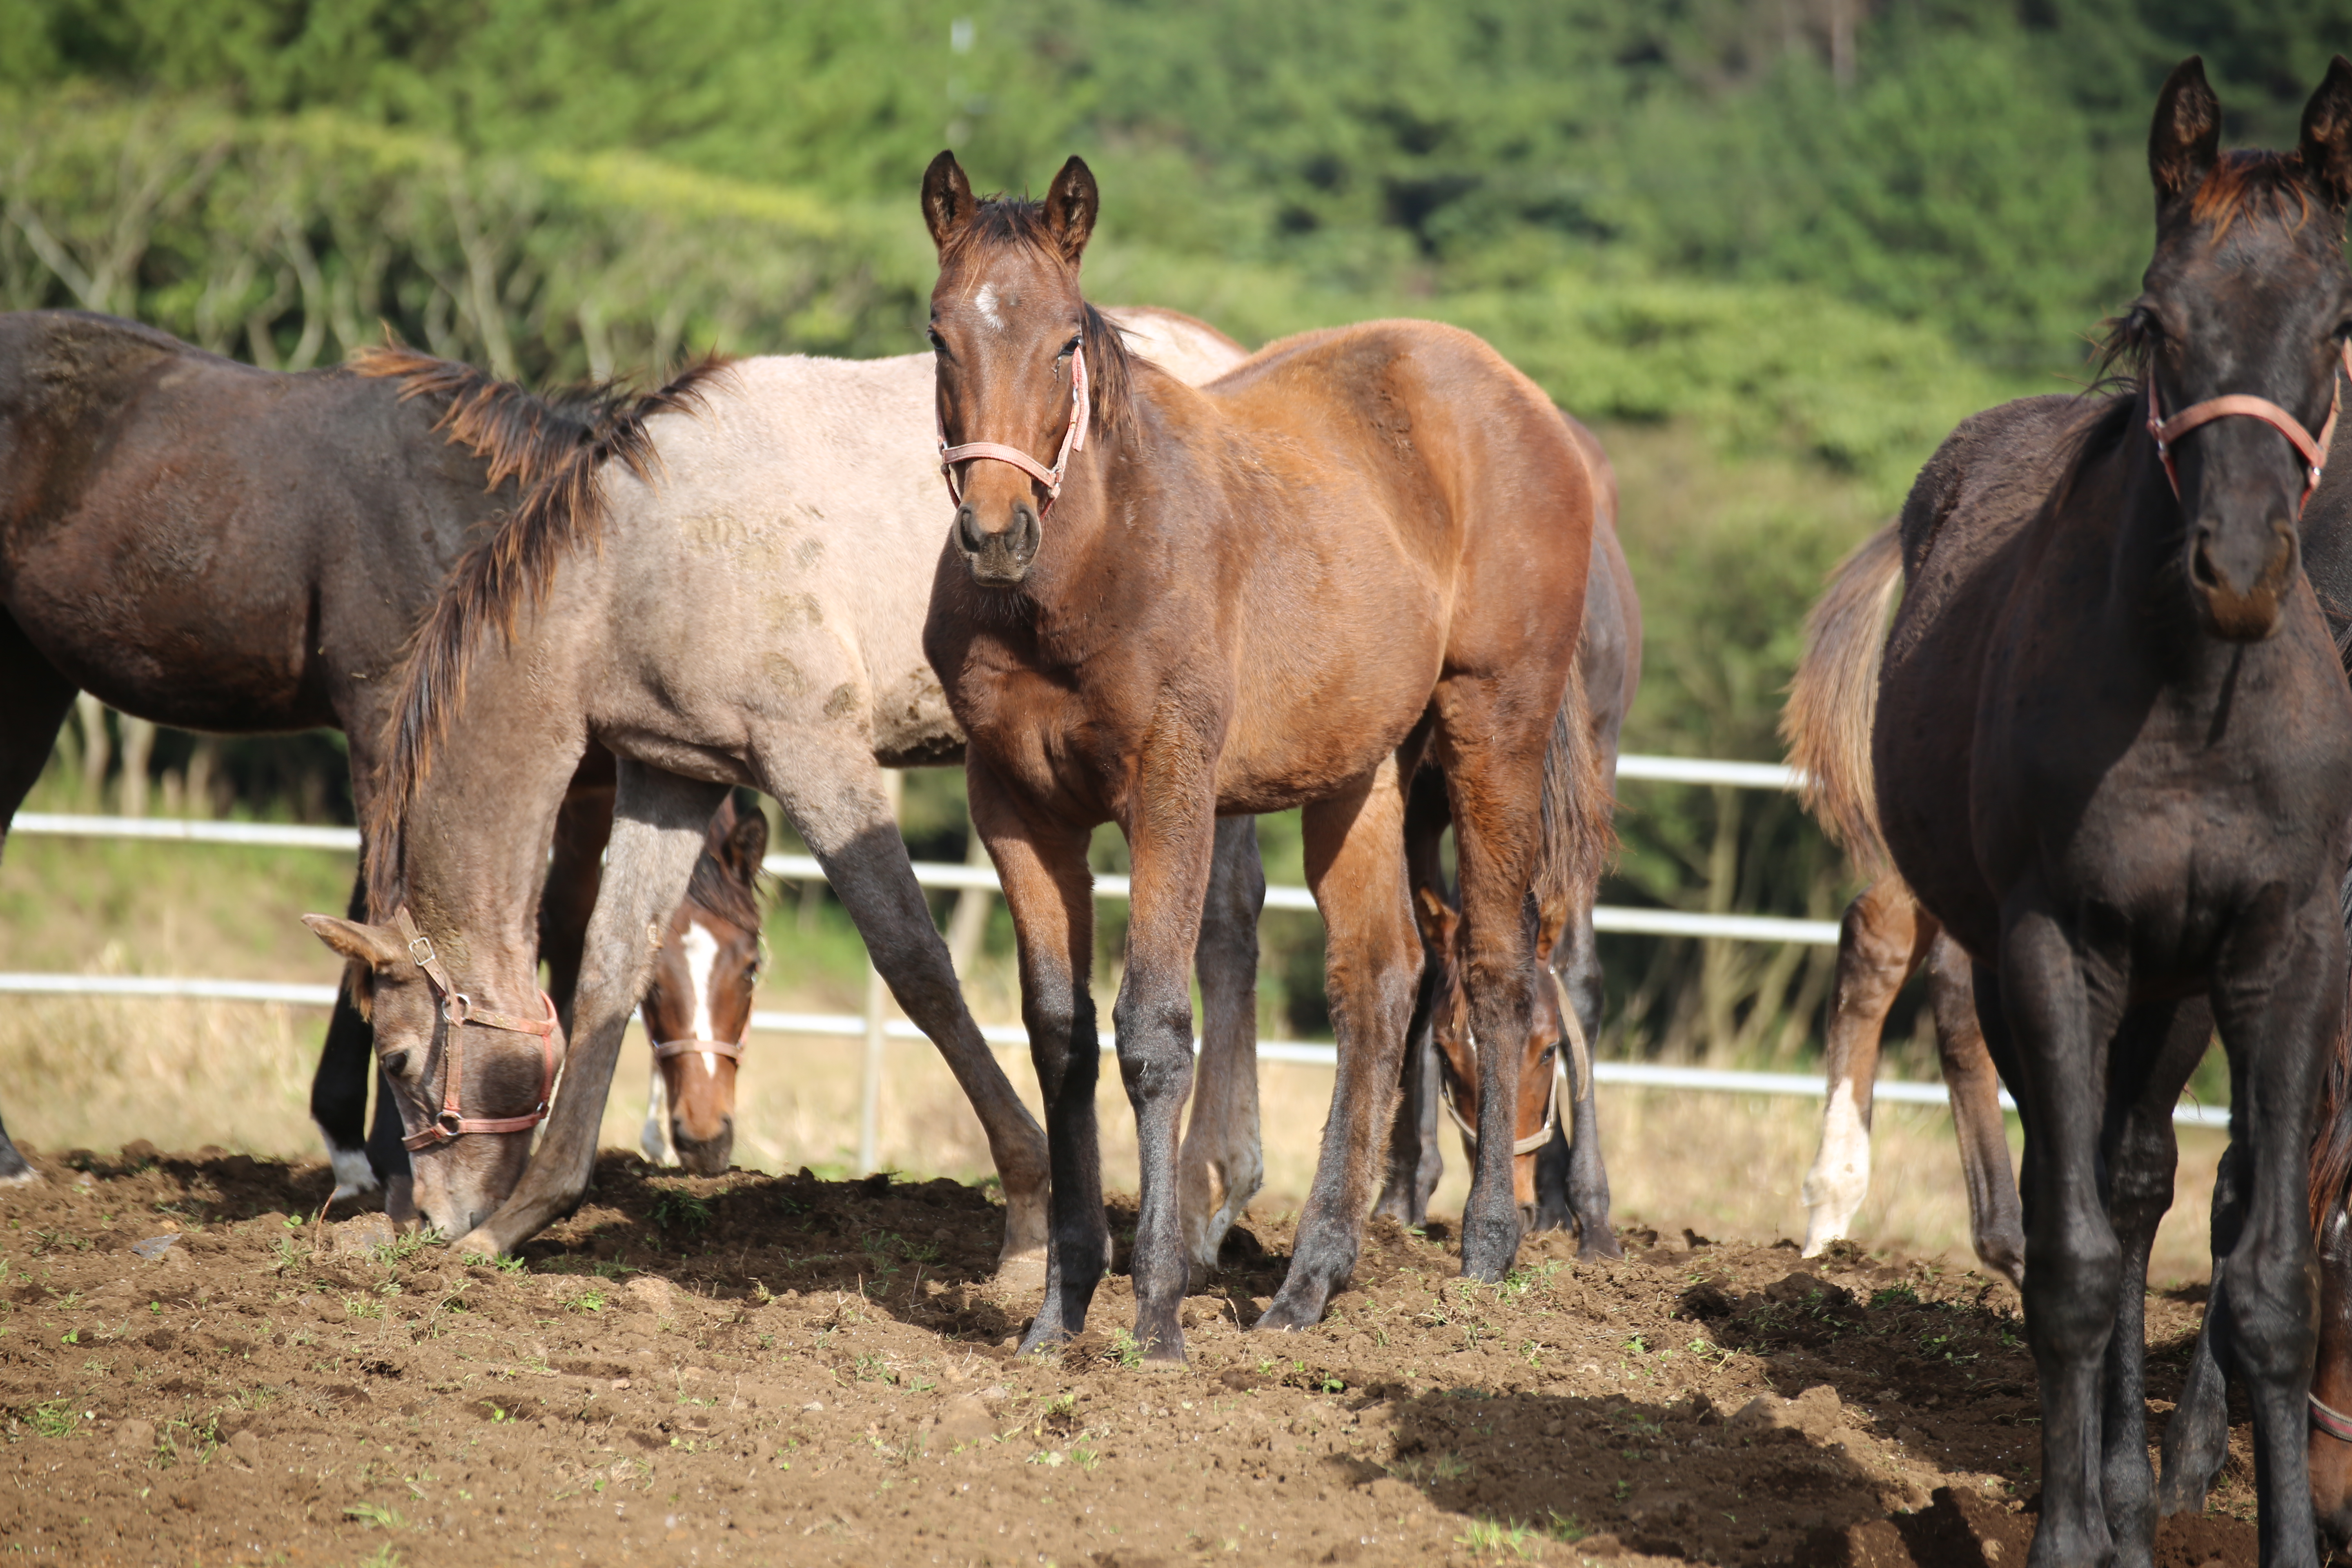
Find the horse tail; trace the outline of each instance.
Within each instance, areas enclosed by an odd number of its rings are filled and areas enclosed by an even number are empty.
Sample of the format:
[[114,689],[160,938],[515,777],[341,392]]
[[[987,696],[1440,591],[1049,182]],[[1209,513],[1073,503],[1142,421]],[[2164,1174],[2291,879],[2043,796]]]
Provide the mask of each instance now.
[[1533,891],[1539,910],[1566,910],[1570,917],[1593,902],[1601,878],[1614,849],[1613,799],[1592,723],[1580,658],[1571,663],[1566,691],[1556,712],[1544,759],[1541,784],[1541,827]]
[[1801,798],[1827,833],[1866,872],[1879,874],[1889,864],[1877,817],[1871,746],[1888,612],[1901,586],[1901,541],[1896,523],[1889,522],[1864,540],[1838,566],[1806,621],[1804,647],[1780,725],[1790,762],[1802,773]]
[[358,374],[399,380],[402,400],[431,395],[448,400],[434,427],[488,463],[490,487],[513,479],[524,492],[519,503],[460,556],[404,657],[384,739],[382,773],[366,826],[366,881],[371,889],[393,888],[400,863],[400,826],[434,761],[435,749],[464,701],[468,664],[485,629],[494,624],[511,643],[520,614],[543,600],[564,554],[584,544],[601,546],[605,514],[601,469],[616,460],[642,480],[656,477],[660,459],[646,423],[657,413],[707,409],[708,386],[730,363],[710,355],[656,391],[637,395],[606,383],[551,402],[467,366],[389,346],[364,351],[352,364]]

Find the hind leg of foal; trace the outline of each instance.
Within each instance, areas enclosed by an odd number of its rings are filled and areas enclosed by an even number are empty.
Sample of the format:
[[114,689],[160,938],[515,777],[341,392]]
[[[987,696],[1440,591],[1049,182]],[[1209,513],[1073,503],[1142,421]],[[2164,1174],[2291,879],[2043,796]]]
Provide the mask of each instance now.
[[1999,1028],[2013,1037],[2023,1104],[2032,1131],[2028,1222],[2030,1268],[2023,1290],[2029,1342],[2036,1363],[2042,1423],[2042,1508],[2029,1559],[2030,1568],[2063,1568],[2106,1561],[2112,1543],[2103,1497],[2102,1383],[2123,1279],[2123,1252],[2107,1211],[2100,1161],[2108,1046],[2120,1019],[2111,1000],[2122,993],[2119,963],[2105,951],[2086,951],[2038,890],[2025,888],[2006,900],[1998,980],[1979,977],[1979,995],[1998,997],[2001,1017],[1983,1019],[1989,1037]]
[[[1574,1131],[1563,1171],[1568,1214],[1578,1233],[1580,1259],[1622,1258],[1611,1216],[1611,1195],[1599,1128],[1591,1047],[1598,1037],[1603,1002],[1601,973],[1591,908],[1581,910],[1570,928],[1562,977],[1567,1004],[1582,1033],[1583,1050],[1573,1049],[1571,1041],[1561,1042],[1569,1082],[1570,1111],[1563,1120]],[[1543,1176],[1545,1159],[1560,1142],[1561,1132],[1556,1128],[1553,1142],[1538,1158],[1538,1192],[1554,1190]]]
[[1885,1018],[1902,987],[1923,962],[1939,929],[1899,879],[1885,875],[1852,900],[1842,920],[1824,1065],[1829,1088],[1817,1156],[1801,1188],[1809,1215],[1801,1257],[1818,1257],[1831,1242],[1843,1238],[1868,1192],[1874,1084]]
[[1045,1113],[1045,1137],[1050,1166],[1050,1224],[1046,1233],[1045,1289],[1041,1306],[1019,1348],[1023,1354],[1061,1342],[1082,1330],[1093,1292],[1110,1262],[1110,1237],[1101,1194],[1096,1100],[1100,1058],[1095,1009],[1087,986],[1093,947],[1092,879],[1085,859],[1089,835],[1031,810],[978,758],[967,759],[967,791],[972,825],[989,848],[1017,935],[1024,1016]]
[[[1404,861],[1400,850],[1403,797],[1393,756],[1341,795],[1307,807],[1303,816],[1307,872],[1327,927],[1327,986],[1337,1044],[1338,1071],[1315,1176],[1298,1226],[1292,1262],[1282,1289],[1258,1322],[1259,1328],[1299,1330],[1319,1321],[1330,1295],[1348,1281],[1358,1258],[1381,1159],[1380,1139],[1394,1117],[1405,1038],[1420,979],[1422,942],[1408,905]],[[1507,1167],[1502,1188],[1505,1203],[1513,1203]],[[1500,1145],[1507,1158],[1513,1133],[1507,1131]]]
[[[372,1026],[358,1015],[346,980],[340,984],[310,1090],[310,1110],[327,1144],[334,1183],[329,1204],[353,1198],[377,1188],[389,1173],[373,1168],[367,1147],[368,1089],[374,1072]],[[363,921],[367,914],[364,880],[355,879],[349,905],[349,918]],[[399,1171],[406,1172],[404,1150]]]
[[[5,847],[6,828],[52,754],[58,728],[72,707],[78,689],[48,664],[9,616],[0,613],[0,847]],[[23,1158],[0,1125],[0,1186],[38,1181],[38,1173]]]
[[[2224,1151],[2216,1172],[2210,1209],[2210,1255],[2215,1263],[2202,1324],[2179,1397],[2163,1435],[2158,1503],[2162,1515],[2202,1512],[2208,1492],[2228,1459],[2227,1386],[2231,1361],[2225,1314],[2221,1310],[2223,1272],[2219,1264],[2233,1248],[2243,1225],[2247,1185],[2243,1146],[2233,1141]],[[2241,1103],[2233,1072],[2232,1104]]]
[[[1382,1187],[1373,1211],[1412,1227],[1425,1223],[1430,1199],[1444,1173],[1444,1152],[1439,1130],[1439,1069],[1432,1024],[1438,976],[1424,942],[1423,970],[1407,1033],[1400,1097],[1391,1131]],[[1442,857],[1442,837],[1451,821],[1444,778],[1433,767],[1417,769],[1407,788],[1404,825],[1408,885],[1445,896],[1446,878]]]
[[2128,1012],[2110,1049],[2111,1105],[2102,1154],[2107,1172],[2109,1218],[2122,1252],[2122,1277],[2104,1372],[2102,1495],[2117,1568],[2150,1568],[2158,1511],[2155,1476],[2147,1458],[2145,1363],[2145,1287],[2148,1258],[2159,1223],[2172,1201],[2178,1152],[2171,1114],[2181,1086],[2211,1037],[2211,1015],[2200,1001],[2147,1006]]
[[1947,935],[1938,934],[1931,948],[1928,963],[1930,996],[1943,1076],[1948,1089],[1970,1212],[1972,1246],[1981,1263],[2021,1289],[2024,1275],[2024,1234],[2018,1186],[2011,1166],[2000,1080],[1978,1021],[1973,992],[1973,967],[1964,951]]
[[2322,1058],[2344,1022],[2346,942],[2332,888],[2294,908],[2278,895],[2240,913],[2222,945],[2211,991],[2214,1016],[2244,1099],[2232,1101],[2233,1141],[2248,1145],[2244,1221],[2235,1245],[2216,1265],[2230,1362],[2252,1405],[2262,1560],[2266,1568],[2303,1568],[2316,1562],[2309,1484],[2306,1397],[2315,1345],[2317,1304],[2308,1204],[2308,1138]]
[[1212,871],[1194,960],[1202,999],[1202,1043],[1188,1121],[1179,1158],[1183,1237],[1192,1284],[1198,1287],[1216,1267],[1223,1238],[1263,1184],[1255,1037],[1257,929],[1265,890],[1254,817],[1244,816],[1218,819]]

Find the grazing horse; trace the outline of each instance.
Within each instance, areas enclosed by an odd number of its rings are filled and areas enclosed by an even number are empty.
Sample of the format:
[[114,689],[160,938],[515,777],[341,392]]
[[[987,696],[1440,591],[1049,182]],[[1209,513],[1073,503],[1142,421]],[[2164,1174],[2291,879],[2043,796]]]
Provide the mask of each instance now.
[[690,877],[688,895],[670,922],[640,1009],[653,1055],[648,1109],[640,1143],[647,1159],[658,1164],[680,1164],[697,1175],[718,1175],[729,1169],[734,1137],[733,1110],[738,1072],[751,1022],[752,998],[764,954],[759,903],[759,875],[768,839],[765,819],[756,812],[738,816],[730,797],[714,816]]
[[[1582,1258],[1622,1256],[1610,1220],[1610,1191],[1601,1145],[1589,1043],[1598,1037],[1604,998],[1592,911],[1598,884],[1575,900],[1560,940],[1546,943],[1545,963],[1564,985],[1578,1031],[1570,1036],[1556,989],[1538,984],[1536,1018],[1522,1071],[1519,1132],[1523,1142],[1548,1119],[1549,1136],[1513,1175],[1524,1212],[1531,1182],[1534,1209],[1525,1215],[1535,1231],[1573,1227]],[[1432,1023],[1445,986],[1459,987],[1460,943],[1439,939],[1425,890],[1454,917],[1438,850],[1448,816],[1442,778],[1426,768],[1416,778],[1406,813],[1407,853],[1423,937],[1424,975],[1409,1037],[1403,1089],[1391,1138],[1386,1178],[1373,1212],[1418,1226],[1443,1173],[1440,1096],[1456,1121],[1476,1122],[1472,1057],[1447,1050],[1452,1066],[1443,1082]],[[1595,436],[1572,416],[1564,416],[1591,469],[1598,503],[1582,626],[1575,659],[1576,683],[1584,695],[1600,811],[1612,812],[1619,736],[1640,681],[1641,623],[1638,597],[1616,529],[1618,494],[1614,470]],[[1569,1106],[1562,1111],[1549,1084],[1564,1070]],[[1467,1047],[1465,1015],[1456,1042]]]
[[1019,943],[1024,1012],[1046,1110],[1054,1205],[1045,1300],[1022,1343],[1030,1352],[1076,1333],[1109,1256],[1096,1134],[1090,831],[1108,820],[1125,833],[1133,864],[1125,972],[1114,1014],[1120,1071],[1136,1114],[1142,1170],[1132,1268],[1144,1355],[1182,1361],[1179,1308],[1189,1273],[1178,1221],[1176,1121],[1193,1079],[1189,984],[1219,816],[1302,806],[1307,875],[1322,915],[1339,1072],[1289,1276],[1259,1326],[1304,1328],[1352,1270],[1395,1098],[1420,964],[1402,849],[1405,791],[1425,753],[1444,768],[1458,846],[1472,1027],[1479,1043],[1481,1152],[1464,1225],[1464,1271],[1491,1280],[1509,1268],[1522,1231],[1509,1172],[1520,1059],[1531,1021],[1534,971],[1522,910],[1532,887],[1569,886],[1604,837],[1594,802],[1570,786],[1588,736],[1559,720],[1580,624],[1595,502],[1585,461],[1547,398],[1482,342],[1448,326],[1391,321],[1294,337],[1197,391],[1135,359],[1079,291],[1078,265],[1099,206],[1092,174],[1071,158],[1041,202],[976,199],[951,153],[926,171],[921,205],[941,263],[931,308],[943,462],[955,500],[923,644],[969,738],[965,773],[973,821],[999,872]]
[[[74,310],[0,313],[0,831],[14,816],[50,754],[58,727],[81,688],[121,710],[173,726],[242,733],[337,726],[349,736],[355,802],[366,809],[400,655],[451,563],[529,486],[602,458],[608,426],[692,395],[689,383],[634,403],[607,388],[549,403],[499,385],[466,367],[409,355],[364,355],[355,366],[281,374],[224,359],[131,321]],[[375,1184],[362,1149],[369,1032],[345,995],[331,1020],[312,1110],[329,1136],[340,1193]],[[557,964],[582,937],[580,927],[548,933]],[[0,1132],[0,1180],[26,1169]],[[419,371],[415,380],[384,379],[388,362]],[[468,447],[449,446],[448,430],[474,437]]]
[[[2252,1410],[2263,1563],[2315,1563],[2305,1428],[2315,1310],[2306,1163],[2320,1069],[2345,1016],[2346,942],[2337,898],[2352,809],[2352,694],[2298,559],[2298,518],[2322,468],[2352,310],[2341,232],[2352,189],[2352,63],[2338,56],[2305,110],[2297,153],[2219,153],[2220,109],[2196,59],[2176,68],[2160,94],[2148,150],[2158,204],[2156,255],[2113,346],[2140,374],[2132,390],[2074,413],[2061,440],[2016,444],[2011,470],[1929,461],[1903,511],[1906,593],[1885,646],[1871,753],[1879,819],[1893,865],[1974,963],[1979,1020],[2026,1123],[2027,1327],[2041,1381],[2044,1491],[2031,1562],[2150,1563],[2158,1500],[2145,1446],[2143,1293],[2148,1247],[2172,1193],[2174,1100],[2217,1025],[2231,1060],[2233,1172],[2217,1185],[2217,1270],[2207,1330],[2221,1371],[2243,1380]],[[1875,637],[1854,638],[1857,668],[1883,657]]]
[[[704,385],[701,413],[667,412],[626,430],[646,468],[614,463],[530,492],[493,535],[459,563],[400,672],[388,756],[368,826],[367,919],[307,918],[324,942],[360,970],[376,1016],[378,1045],[415,1135],[436,1122],[499,1122],[535,1105],[544,1080],[530,919],[572,761],[592,738],[618,758],[612,836],[585,947],[564,1084],[535,1157],[521,1130],[463,1131],[451,1142],[481,1150],[424,1207],[462,1251],[504,1252],[572,1208],[586,1188],[620,1041],[727,785],[747,784],[771,794],[819,861],[900,1005],[942,1052],[982,1121],[1007,1198],[1003,1262],[1042,1272],[1047,1177],[1045,1138],[979,1035],[887,805],[880,769],[952,763],[965,743],[920,645],[938,546],[929,355],[856,363],[789,356],[738,361]],[[1252,822],[1234,820],[1218,833],[1219,915],[1203,929],[1202,975],[1211,1040],[1254,1033],[1255,926],[1263,888]]]
[[[1950,1101],[1969,1208],[1972,1247],[1984,1266],[2022,1288],[2025,1242],[2018,1193],[2011,1167],[1997,1073],[1978,1026],[1968,957],[1882,860],[1870,779],[1836,776],[1839,769],[1862,765],[1875,703],[1874,683],[1843,692],[1837,682],[1856,674],[1833,656],[1856,640],[1881,637],[1901,577],[1900,535],[1892,522],[1874,533],[1841,563],[1808,620],[1806,642],[1781,723],[1791,761],[1805,779],[1805,797],[1832,840],[1856,856],[1874,880],[1851,902],[1842,919],[1824,1061],[1827,1084],[1821,1144],[1801,1188],[1809,1220],[1801,1256],[1814,1258],[1844,1236],[1868,1192],[1874,1091],[1886,1017],[1901,988],[1924,967],[1927,972],[1939,1058]],[[1843,821],[1832,808],[1838,804],[1863,816]]]

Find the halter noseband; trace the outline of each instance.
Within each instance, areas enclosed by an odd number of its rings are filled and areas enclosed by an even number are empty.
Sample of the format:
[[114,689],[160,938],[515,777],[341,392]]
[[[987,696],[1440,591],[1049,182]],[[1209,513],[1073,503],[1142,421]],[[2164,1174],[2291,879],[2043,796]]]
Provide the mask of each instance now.
[[657,1062],[696,1053],[723,1057],[740,1062],[747,1043],[740,1040],[730,1042],[695,1038],[663,1040],[653,1047],[653,1059]]
[[[1514,1157],[1540,1150],[1549,1140],[1559,1122],[1559,1089],[1567,1077],[1566,1060],[1555,1056],[1555,1072],[1549,1091],[1544,1122],[1538,1131],[1518,1138],[1514,1144]],[[1589,1051],[1580,1021],[1556,972],[1546,970],[1559,995],[1560,1007],[1572,1054],[1576,1057],[1580,1076],[1590,1080]],[[1479,1141],[1475,1128],[1461,1114],[1450,1092],[1441,1081],[1438,1098],[1474,1152]]]
[[1040,517],[1059,497],[1071,453],[1084,449],[1091,413],[1087,379],[1082,344],[1072,353],[1072,410],[1055,464],[1048,468],[1017,447],[992,442],[970,442],[951,447],[945,440],[943,422],[939,427],[940,468],[952,501],[961,506],[961,495],[954,471],[956,464],[971,460],[996,460],[1016,467],[1045,488],[1047,494]]
[[[413,959],[443,999],[443,1016],[447,1023],[445,1053],[445,1087],[442,1108],[425,1131],[403,1138],[403,1147],[415,1152],[450,1141],[465,1133],[524,1131],[537,1126],[548,1114],[556,1068],[557,1010],[546,992],[540,993],[547,1014],[541,1021],[475,1007],[469,996],[457,990],[428,938],[422,934],[404,905],[394,910],[394,922]],[[468,1025],[540,1037],[543,1053],[542,1088],[536,1108],[527,1115],[501,1118],[468,1118],[462,1114],[460,1097],[462,1079],[462,1028]]]
[[2311,1426],[2334,1439],[2352,1444],[2352,1417],[2325,1404],[2315,1394],[2306,1393]]
[[[2297,510],[2308,501],[2321,481],[2340,406],[2342,383],[2331,373],[2331,402],[2327,418],[2315,439],[2299,420],[2278,405],[2252,395],[2227,395],[2192,405],[2168,418],[2164,417],[2152,367],[2146,379],[2149,415],[2147,425],[2177,500],[2180,490],[2171,445],[2181,436],[2207,423],[2230,416],[2252,417],[2272,425],[2289,439],[2305,461],[2305,482]],[[2342,346],[2341,362],[2346,374],[2352,374],[2352,340]]]

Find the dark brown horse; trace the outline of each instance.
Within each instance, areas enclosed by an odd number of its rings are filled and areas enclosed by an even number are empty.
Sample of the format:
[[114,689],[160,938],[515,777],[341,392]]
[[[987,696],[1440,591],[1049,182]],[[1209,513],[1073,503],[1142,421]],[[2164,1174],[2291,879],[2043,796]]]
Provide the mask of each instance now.
[[1120,1070],[1138,1119],[1142,1194],[1133,1258],[1139,1341],[1153,1358],[1183,1358],[1177,1311],[1187,1279],[1177,1215],[1175,1122],[1192,1080],[1191,970],[1218,816],[1303,806],[1307,874],[1326,923],[1328,975],[1340,1064],[1333,1108],[1288,1279],[1260,1325],[1305,1327],[1352,1270],[1392,1109],[1420,962],[1402,852],[1405,787],[1427,752],[1444,769],[1459,850],[1471,1016],[1480,1047],[1482,1151],[1464,1225],[1465,1272],[1494,1279],[1511,1264],[1521,1230],[1509,1173],[1520,1058],[1531,1018],[1534,970],[1521,907],[1538,880],[1570,882],[1606,833],[1568,784],[1584,733],[1557,722],[1580,621],[1594,506],[1586,465],[1547,398],[1477,339],[1441,325],[1393,322],[1309,334],[1275,345],[1200,393],[1133,359],[1078,289],[1078,265],[1099,205],[1090,173],[1072,158],[1041,203],[976,200],[951,154],[926,173],[922,205],[941,261],[931,309],[941,431],[961,491],[934,591],[924,647],[968,736],[967,780],[974,823],[1000,872],[1019,942],[1024,1013],[1047,1112],[1053,1213],[1045,1301],[1023,1342],[1031,1350],[1076,1332],[1108,1257],[1095,1123],[1089,830],[1116,821],[1131,847],[1133,900],[1116,1026]]
[[[0,314],[0,829],[12,817],[51,752],[55,733],[79,687],[125,711],[177,727],[245,732],[337,726],[350,737],[355,801],[365,810],[400,653],[453,560],[529,486],[604,456],[613,423],[667,405],[667,392],[636,405],[607,390],[542,404],[462,366],[407,354],[378,354],[362,366],[284,374],[230,362],[132,322],[72,310]],[[312,1101],[345,1191],[373,1184],[359,1145],[371,1058],[369,1031],[345,999],[337,1005]],[[560,991],[582,943],[582,921],[547,933]],[[0,1134],[0,1173],[16,1158]],[[453,447],[450,430],[474,438]]]
[[[2208,1331],[2219,1366],[2244,1382],[2252,1405],[2264,1563],[2315,1563],[2305,1435],[2315,1318],[2306,1155],[2320,1069],[2344,1017],[2347,949],[2337,898],[2352,809],[2352,693],[2297,557],[2297,521],[2317,468],[2298,448],[2332,424],[2337,367],[2352,318],[2341,231],[2352,188],[2352,65],[2339,57],[2306,108],[2296,154],[2219,153],[2220,109],[2193,58],[2166,82],[2149,141],[2158,231],[2143,292],[2115,340],[2139,384],[2074,415],[2062,440],[2016,445],[2021,469],[1929,462],[1904,510],[1906,594],[1885,647],[1872,748],[1879,819],[1896,869],[1975,963],[1979,1018],[2026,1125],[2027,1322],[2042,1392],[2044,1493],[2032,1563],[2150,1563],[2158,1501],[2145,1443],[2142,1299],[2148,1247],[2172,1192],[2174,1100],[2217,1024],[2231,1063],[2233,1160]],[[1857,662],[1879,657],[1874,639],[1858,638]]]

